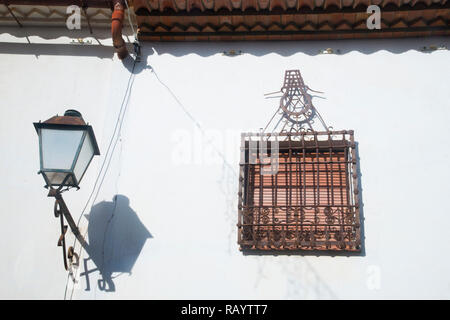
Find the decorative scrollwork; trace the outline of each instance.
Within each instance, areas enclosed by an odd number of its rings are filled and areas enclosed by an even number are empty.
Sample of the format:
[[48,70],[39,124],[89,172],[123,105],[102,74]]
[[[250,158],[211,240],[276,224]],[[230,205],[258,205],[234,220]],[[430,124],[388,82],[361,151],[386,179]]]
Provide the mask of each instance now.
[[259,241],[265,239],[267,236],[267,232],[264,230],[257,230],[255,233],[255,239]]
[[263,208],[261,215],[262,223],[264,224],[268,224],[270,221],[269,215],[270,211],[268,208]]
[[297,221],[298,217],[298,209],[296,208],[288,208],[286,214],[287,218],[286,221],[288,224],[291,223],[295,223]]
[[320,224],[320,222],[319,209],[317,208],[315,208],[314,224]]
[[245,240],[249,240],[249,241],[253,240],[253,233],[251,228],[249,227],[244,227],[243,230],[243,237]]
[[251,224],[253,223],[254,215],[254,210],[252,209],[246,208],[248,209],[244,209],[243,214],[243,223],[246,224]]
[[350,228],[349,227],[346,231],[344,238],[350,241],[356,240],[355,239],[355,235],[352,229]]
[[325,207],[324,210],[324,215],[326,216],[325,220],[327,224],[331,225],[335,223],[336,218],[333,214],[331,207]]
[[295,238],[295,232],[294,232],[291,230],[287,230],[286,233],[286,239],[291,240]]
[[275,229],[275,231],[274,229],[272,233],[273,237],[273,240],[276,242],[280,241],[281,237],[281,231],[277,229]]
[[305,211],[302,209],[300,209],[300,223],[301,223],[303,224],[306,218]]
[[345,214],[345,223],[350,224],[354,224],[355,222],[354,213],[350,211],[347,211]]

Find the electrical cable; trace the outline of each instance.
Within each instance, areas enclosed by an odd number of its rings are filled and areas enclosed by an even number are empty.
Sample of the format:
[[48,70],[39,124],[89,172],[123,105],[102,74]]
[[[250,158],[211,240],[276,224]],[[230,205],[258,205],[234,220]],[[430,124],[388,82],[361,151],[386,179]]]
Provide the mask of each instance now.
[[[223,168],[222,173],[223,173],[222,180],[222,184],[225,178],[226,179],[225,183],[229,183],[231,182],[234,187],[234,182],[238,177],[238,173],[233,166],[227,160],[224,154],[215,146],[211,140],[207,140],[206,143],[210,145],[213,151],[215,151],[222,160],[222,164]],[[206,137],[206,132],[202,126],[189,111],[181,102],[175,94],[159,77],[155,69],[151,68],[152,71],[159,83],[166,88],[166,89],[170,94],[184,113],[194,124],[200,131],[203,136]],[[231,206],[227,201],[226,217],[234,227],[234,222],[232,213],[228,210],[232,207],[235,207],[234,202]],[[233,189],[233,191],[225,190],[221,187],[222,192],[227,196],[236,194],[237,190]],[[232,231],[229,234],[229,239],[231,239]],[[232,230],[232,228],[229,229]]]
[[[109,167],[115,149],[122,125],[126,109],[129,99],[131,90],[134,79],[134,73],[135,67],[137,62],[140,62],[140,45],[137,36],[137,34],[133,26],[130,13],[130,9],[128,5],[128,1],[126,0],[125,3],[127,8],[128,18],[129,23],[133,33],[135,39],[134,44],[134,48],[136,56],[133,65],[130,77],[128,80],[127,87],[121,106],[113,133],[110,140],[106,154],[98,175],[95,181],[94,186],[82,211],[77,221],[77,228],[81,221],[81,219],[89,204],[93,196],[98,183],[102,173],[104,167],[107,161],[109,152],[111,148],[113,142],[116,135],[117,129],[119,129],[116,141],[113,148],[108,161],[108,164],[103,174],[103,177],[100,183],[94,198],[91,204],[91,210],[97,197]],[[64,296],[64,299],[66,299],[67,292],[70,275],[69,273],[66,284]],[[82,247],[80,247],[79,254],[78,256],[81,256]],[[72,289],[71,296],[70,298],[72,299],[74,289]],[[75,238],[73,247],[75,248],[76,242],[77,242]],[[128,100],[124,103],[128,95]],[[86,234],[83,235],[85,238]],[[132,78],[133,82],[131,82]]]
[[133,34],[135,38],[135,42],[138,42],[137,35],[133,26],[133,24],[131,20],[130,10],[128,5],[128,1],[127,0],[123,1],[125,2],[127,9],[128,18],[130,26],[132,30]]
[[[162,81],[160,79],[154,68],[151,68],[152,71],[159,83],[164,86],[174,99],[185,114],[185,115],[189,117],[190,119],[200,131],[201,134],[205,137],[207,136],[205,131],[201,124],[199,123],[187,109],[180,101],[177,97],[167,85]],[[232,165],[228,162],[225,156],[221,151],[217,149],[217,147],[212,144],[211,141],[206,141],[206,143],[210,144],[213,150],[214,151],[218,154],[220,158],[222,158],[224,165],[230,169],[236,177],[238,176],[235,170]]]
[[131,17],[130,11],[131,11],[128,5],[128,1],[127,0],[123,1],[125,2],[127,9],[127,14],[130,27],[131,27],[134,38],[133,47],[134,45],[134,50],[136,55],[135,60],[138,62],[140,62],[141,52],[141,47],[138,38],[137,32],[135,31]]
[[[94,204],[109,168],[111,161],[120,133],[122,127],[123,121],[127,108],[133,83],[134,83],[134,72],[137,60],[134,60],[132,70],[130,76],[128,80],[126,89],[121,105],[114,129],[113,133],[109,142],[105,157],[95,181],[94,186],[79,217],[77,221],[77,227],[79,226],[82,217],[92,199],[91,210]],[[69,281],[70,281],[70,275],[69,273],[66,284],[64,296],[64,300],[66,300]],[[103,176],[99,185],[98,186],[97,191],[94,198],[92,198],[95,192],[98,183],[101,176],[103,172]],[[81,257],[82,246],[81,245],[77,256]],[[73,286],[70,298],[71,300],[73,296],[74,288]],[[110,152],[114,139],[115,141],[114,146],[111,152]],[[75,248],[77,241],[75,238],[73,246]],[[107,164],[106,169],[104,170],[106,162]],[[83,236],[85,238],[87,231]]]

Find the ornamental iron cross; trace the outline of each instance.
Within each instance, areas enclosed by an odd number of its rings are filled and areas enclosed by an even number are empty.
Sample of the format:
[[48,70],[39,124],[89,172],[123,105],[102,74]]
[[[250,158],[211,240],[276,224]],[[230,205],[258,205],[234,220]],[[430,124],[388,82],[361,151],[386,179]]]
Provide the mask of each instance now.
[[[312,103],[313,96],[308,92],[324,93],[323,92],[312,90],[305,84],[301,75],[300,70],[286,70],[283,85],[280,91],[267,94],[268,95],[281,92],[283,94],[280,99],[280,103],[279,107],[263,131],[264,133],[269,127],[277,114],[280,115],[279,119],[272,128],[271,132],[288,133],[297,133],[307,131],[317,131],[312,127],[316,119],[318,119],[320,123],[327,132],[329,129],[325,123],[317,110]],[[281,124],[281,129],[277,130],[280,126]]]

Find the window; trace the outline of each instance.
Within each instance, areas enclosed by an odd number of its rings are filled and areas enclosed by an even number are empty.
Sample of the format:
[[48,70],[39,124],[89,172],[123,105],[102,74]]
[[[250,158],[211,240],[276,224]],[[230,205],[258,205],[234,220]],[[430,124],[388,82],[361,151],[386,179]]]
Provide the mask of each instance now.
[[[246,134],[242,135],[239,190],[238,242],[242,250],[318,250],[361,251],[358,192],[357,161],[353,131],[313,132],[283,133],[275,138],[269,134],[256,135]],[[268,139],[266,158],[260,140],[262,136]],[[270,156],[272,164],[266,161]],[[272,159],[277,159],[276,167]],[[278,146],[273,147],[276,141]]]

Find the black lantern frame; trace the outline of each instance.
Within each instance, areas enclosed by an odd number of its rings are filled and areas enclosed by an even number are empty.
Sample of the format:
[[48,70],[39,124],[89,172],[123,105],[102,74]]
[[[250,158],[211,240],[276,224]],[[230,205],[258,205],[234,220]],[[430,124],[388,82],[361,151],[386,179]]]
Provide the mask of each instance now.
[[[79,184],[88,168],[94,156],[100,154],[99,148],[92,127],[86,124],[73,124],[66,120],[65,123],[53,123],[51,119],[58,118],[75,118],[71,116],[69,117],[66,116],[62,117],[55,117],[50,119],[45,122],[34,123],[34,126],[38,134],[39,138],[40,166],[40,170],[38,173],[42,174],[46,183],[45,188],[56,186],[60,188],[65,187],[75,187],[79,190]],[[83,131],[75,156],[69,169],[65,169],[45,168],[44,165],[43,156],[42,135],[39,131],[43,129],[56,130]],[[81,150],[86,138],[89,135],[94,152],[78,180],[74,172],[75,166],[77,164]],[[51,183],[48,175],[52,173],[65,173],[66,175],[61,183]]]

